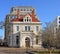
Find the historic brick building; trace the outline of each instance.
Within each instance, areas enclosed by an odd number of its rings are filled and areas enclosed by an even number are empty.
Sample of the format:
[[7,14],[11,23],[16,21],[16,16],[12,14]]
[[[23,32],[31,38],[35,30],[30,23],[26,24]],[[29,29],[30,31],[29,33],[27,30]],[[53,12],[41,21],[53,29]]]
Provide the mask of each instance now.
[[20,7],[15,7],[11,8],[11,10],[10,14],[8,14],[6,15],[5,24],[5,43],[10,47],[34,47],[32,48],[37,47],[43,47],[41,46],[42,44],[41,33],[42,27],[41,23],[38,19],[37,14],[36,16],[35,9],[32,7],[26,6],[22,6]]

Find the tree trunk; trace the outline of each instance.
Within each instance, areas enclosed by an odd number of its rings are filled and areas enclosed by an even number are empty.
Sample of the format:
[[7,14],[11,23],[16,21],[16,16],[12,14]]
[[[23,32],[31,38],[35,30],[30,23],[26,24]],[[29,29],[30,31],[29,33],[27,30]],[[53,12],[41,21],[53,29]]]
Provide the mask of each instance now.
[[52,54],[52,51],[50,49],[50,54]]

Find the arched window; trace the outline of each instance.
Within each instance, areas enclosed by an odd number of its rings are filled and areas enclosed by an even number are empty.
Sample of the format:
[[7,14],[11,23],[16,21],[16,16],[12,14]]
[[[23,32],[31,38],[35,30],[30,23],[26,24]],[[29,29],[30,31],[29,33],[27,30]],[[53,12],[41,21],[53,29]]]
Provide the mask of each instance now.
[[26,17],[25,20],[25,22],[31,22],[31,19],[28,17]]
[[27,23],[29,19],[28,18],[27,16]]

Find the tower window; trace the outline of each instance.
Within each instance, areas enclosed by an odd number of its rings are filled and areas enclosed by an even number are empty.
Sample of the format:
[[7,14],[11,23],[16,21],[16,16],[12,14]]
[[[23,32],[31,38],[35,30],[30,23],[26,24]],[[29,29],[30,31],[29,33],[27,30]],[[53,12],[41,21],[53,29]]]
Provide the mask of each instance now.
[[26,9],[23,10],[26,11]]
[[16,11],[16,9],[13,10]]
[[23,11],[23,9],[20,10]]
[[32,11],[32,9],[29,10]]

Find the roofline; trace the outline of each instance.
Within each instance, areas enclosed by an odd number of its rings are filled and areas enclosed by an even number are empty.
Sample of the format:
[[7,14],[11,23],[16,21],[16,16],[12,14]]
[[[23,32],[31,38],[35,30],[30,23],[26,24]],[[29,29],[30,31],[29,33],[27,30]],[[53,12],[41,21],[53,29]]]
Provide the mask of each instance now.
[[14,8],[34,8],[31,6],[14,6],[16,7],[11,7]]
[[30,23],[37,24],[35,23],[43,24],[40,22],[9,22],[12,23],[29,23],[32,24]]

